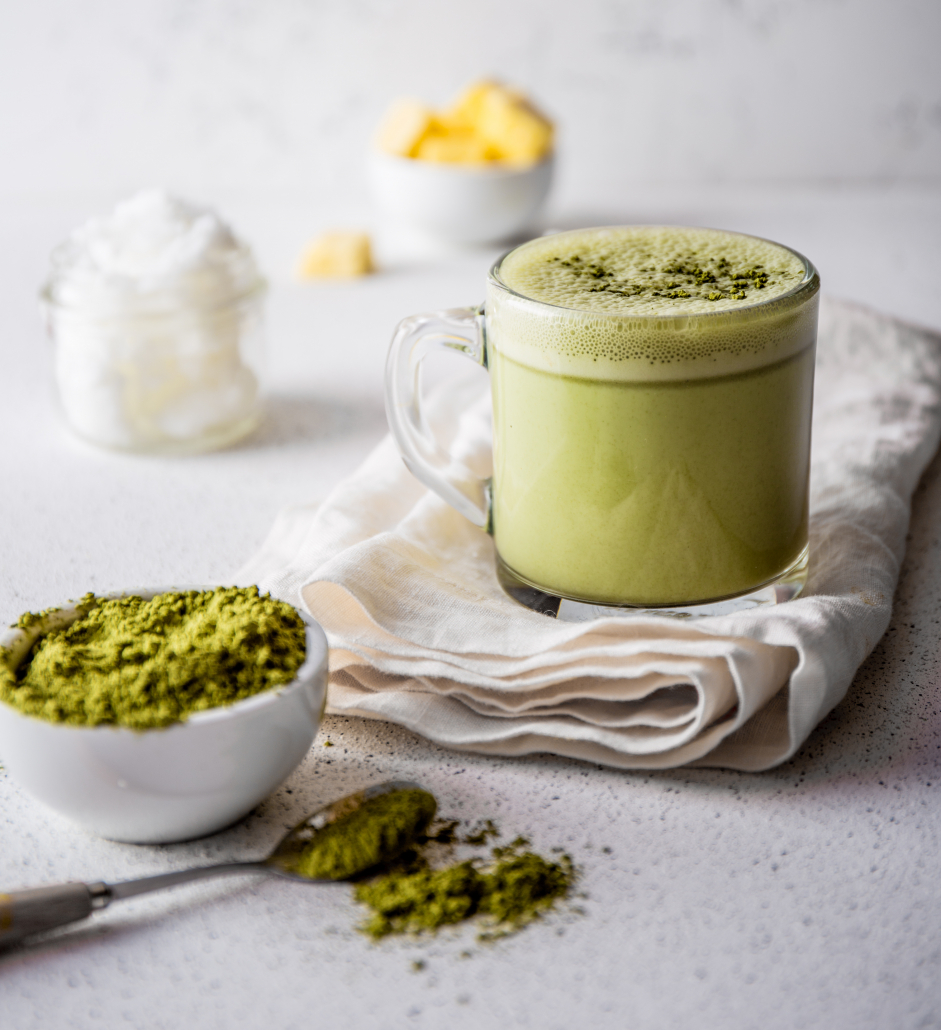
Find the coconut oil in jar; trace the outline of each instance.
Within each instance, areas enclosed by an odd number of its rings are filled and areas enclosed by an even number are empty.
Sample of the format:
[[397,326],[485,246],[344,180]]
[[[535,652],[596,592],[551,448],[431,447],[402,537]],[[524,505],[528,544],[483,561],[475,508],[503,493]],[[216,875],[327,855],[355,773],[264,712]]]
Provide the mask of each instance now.
[[78,435],[93,443],[122,450],[162,454],[183,454],[223,447],[249,433],[260,419],[264,283],[249,249],[214,212],[158,191],[146,191],[117,206],[108,217],[91,219],[53,252],[51,274],[42,294],[45,318],[54,346],[55,381],[65,420]]

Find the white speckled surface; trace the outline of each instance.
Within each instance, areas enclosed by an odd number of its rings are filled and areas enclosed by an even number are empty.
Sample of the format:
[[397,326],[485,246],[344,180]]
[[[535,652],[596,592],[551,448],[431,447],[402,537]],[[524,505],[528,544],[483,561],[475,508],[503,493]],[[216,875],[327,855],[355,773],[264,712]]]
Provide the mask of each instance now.
[[[527,1027],[840,1028],[925,1028],[941,1022],[941,894],[938,890],[941,768],[941,459],[935,459],[916,497],[910,547],[891,630],[862,669],[851,692],[791,764],[764,775],[684,770],[644,776],[549,759],[493,760],[444,752],[392,726],[332,719],[290,781],[243,823],[206,840],[164,847],[137,847],[94,840],[42,810],[0,772],[0,886],[16,887],[76,879],[119,879],[229,858],[259,856],[304,813],[362,783],[400,776],[418,780],[437,793],[444,813],[471,819],[493,816],[508,833],[526,832],[541,850],[562,843],[583,868],[584,914],[560,911],[516,937],[481,947],[467,929],[429,940],[370,943],[353,929],[360,915],[344,886],[310,887],[253,879],[208,883],[122,903],[82,925],[0,956],[0,1023],[5,1029],[123,1027]],[[176,461],[110,455],[76,443],[57,425],[50,403],[33,296],[50,245],[78,215],[73,209],[47,206],[0,211],[4,238],[20,241],[0,269],[2,474],[0,498],[0,619],[91,589],[225,578],[260,542],[279,506],[315,501],[363,455],[383,431],[379,386],[382,359],[395,318],[417,310],[476,301],[489,253],[472,253],[425,267],[397,267],[359,284],[299,287],[279,276],[291,247],[290,220],[274,206],[231,213],[274,270],[270,317],[274,398],[269,422],[256,438],[223,453]],[[785,239],[817,260],[832,291],[941,327],[941,301],[927,283],[941,259],[941,195],[922,192],[719,194],[648,195],[626,217],[717,224]]]

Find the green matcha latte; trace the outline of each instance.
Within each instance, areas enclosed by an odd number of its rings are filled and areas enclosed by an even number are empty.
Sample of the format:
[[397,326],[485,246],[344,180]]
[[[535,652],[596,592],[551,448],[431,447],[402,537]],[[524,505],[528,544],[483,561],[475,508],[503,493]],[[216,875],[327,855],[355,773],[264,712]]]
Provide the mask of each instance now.
[[601,604],[675,606],[741,595],[783,578],[802,563],[807,544],[810,425],[819,279],[811,265],[794,252],[764,240],[715,230],[661,227],[585,229],[536,239],[512,251],[493,269],[487,295],[487,348],[494,402],[493,532],[500,563],[516,578],[547,593]]

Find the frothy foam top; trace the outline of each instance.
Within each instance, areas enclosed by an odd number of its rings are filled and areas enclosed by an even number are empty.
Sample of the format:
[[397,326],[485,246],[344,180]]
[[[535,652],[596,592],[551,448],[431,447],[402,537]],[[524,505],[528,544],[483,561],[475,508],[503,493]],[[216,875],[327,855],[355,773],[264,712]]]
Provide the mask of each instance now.
[[788,292],[804,279],[804,262],[789,250],[762,239],[708,229],[663,227],[599,228],[537,239],[511,253],[500,266],[500,277],[511,289],[533,299],[581,310],[628,314],[653,315],[702,313],[750,305]]
[[753,237],[709,229],[669,227],[628,227],[582,230],[543,237],[521,246],[504,258],[488,288],[487,308],[492,346],[517,361],[555,373],[591,378],[626,380],[668,380],[724,375],[761,367],[789,357],[814,342],[816,322],[816,297],[820,281],[799,256],[779,245]]

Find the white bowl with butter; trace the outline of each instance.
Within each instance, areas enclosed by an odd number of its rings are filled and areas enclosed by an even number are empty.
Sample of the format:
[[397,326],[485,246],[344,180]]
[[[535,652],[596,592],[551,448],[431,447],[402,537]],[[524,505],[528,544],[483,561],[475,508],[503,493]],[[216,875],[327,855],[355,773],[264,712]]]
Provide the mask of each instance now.
[[417,99],[401,98],[390,105],[376,133],[369,161],[369,172],[374,200],[388,228],[395,228],[445,244],[485,244],[506,241],[530,227],[546,200],[553,178],[554,127],[550,119],[538,109],[521,90],[487,79],[471,83],[449,107],[435,110]]
[[[0,701],[0,761],[29,795],[89,832],[113,840],[138,843],[167,843],[200,837],[220,830],[244,816],[285,780],[309,751],[322,717],[326,696],[328,646],[322,628],[302,613],[306,626],[306,658],[294,681],[228,705],[195,712],[184,721],[162,728],[139,731],[112,725],[80,726],[44,721]],[[37,634],[13,628],[0,635],[0,643],[17,665],[26,659]],[[79,616],[72,602],[56,613],[57,626],[67,626]],[[160,589],[125,591],[106,596],[117,597],[135,594],[147,599],[165,591],[194,588],[169,587]]]

